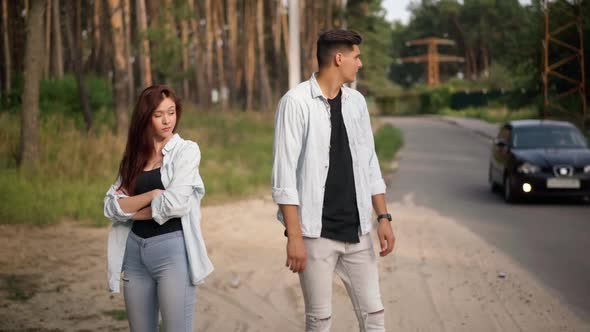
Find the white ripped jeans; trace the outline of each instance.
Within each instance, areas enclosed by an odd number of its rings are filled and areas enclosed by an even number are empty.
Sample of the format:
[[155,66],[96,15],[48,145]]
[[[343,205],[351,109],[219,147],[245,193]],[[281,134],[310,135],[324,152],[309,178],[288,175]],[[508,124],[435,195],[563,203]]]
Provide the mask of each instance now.
[[384,310],[380,293],[377,258],[373,249],[373,244],[369,233],[360,237],[360,243],[348,243],[322,238],[304,238],[307,255],[306,269],[299,275],[305,303],[306,332],[323,332],[330,331],[332,311],[332,284],[334,270],[342,280],[351,299],[359,324],[360,332],[378,332],[385,331],[384,324]]

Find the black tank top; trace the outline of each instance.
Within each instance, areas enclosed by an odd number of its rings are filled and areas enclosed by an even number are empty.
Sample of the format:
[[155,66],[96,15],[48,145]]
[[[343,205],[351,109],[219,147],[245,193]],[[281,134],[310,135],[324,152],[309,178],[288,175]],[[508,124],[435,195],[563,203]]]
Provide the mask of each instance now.
[[[138,220],[134,221],[132,228],[133,233],[142,238],[148,238],[177,231],[182,229],[181,218],[173,218],[160,225],[154,219],[144,220]],[[160,167],[149,171],[145,171],[137,177],[135,194],[142,194],[155,189],[159,189],[163,190],[165,189],[161,181],[161,176]]]

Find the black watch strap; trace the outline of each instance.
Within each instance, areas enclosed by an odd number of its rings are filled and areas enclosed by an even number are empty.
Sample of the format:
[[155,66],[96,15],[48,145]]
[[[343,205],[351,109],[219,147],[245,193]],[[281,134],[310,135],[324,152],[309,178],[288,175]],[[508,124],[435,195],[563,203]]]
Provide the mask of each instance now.
[[380,221],[382,219],[386,219],[391,222],[392,220],[392,218],[391,214],[387,213],[385,214],[379,214],[377,217],[377,221]]

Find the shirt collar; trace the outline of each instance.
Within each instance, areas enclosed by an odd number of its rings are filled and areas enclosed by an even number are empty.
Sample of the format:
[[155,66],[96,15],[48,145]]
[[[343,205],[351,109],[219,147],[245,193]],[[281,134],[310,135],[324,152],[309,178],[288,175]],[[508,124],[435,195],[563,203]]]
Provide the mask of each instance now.
[[[312,98],[322,97],[323,99],[327,100],[327,99],[323,94],[319,85],[316,78],[317,72],[313,72],[310,78],[310,85]],[[342,93],[342,101],[345,101],[348,97],[348,92],[344,85],[341,87]]]
[[173,150],[175,146],[181,138],[180,137],[178,133],[175,133],[173,137],[167,142],[162,151],[163,155],[165,155],[169,152]]

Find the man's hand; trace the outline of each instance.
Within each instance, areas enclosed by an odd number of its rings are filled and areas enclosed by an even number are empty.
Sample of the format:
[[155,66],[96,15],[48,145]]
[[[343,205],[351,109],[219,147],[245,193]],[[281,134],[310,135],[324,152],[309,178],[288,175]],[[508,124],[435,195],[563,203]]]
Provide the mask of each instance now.
[[302,237],[289,237],[287,244],[287,258],[286,265],[289,269],[295,273],[303,272],[305,268],[306,262],[306,251],[303,239]]
[[378,226],[378,230],[377,230],[381,248],[380,253],[380,257],[384,257],[391,253],[394,247],[395,239],[391,224],[387,219],[381,219]]

